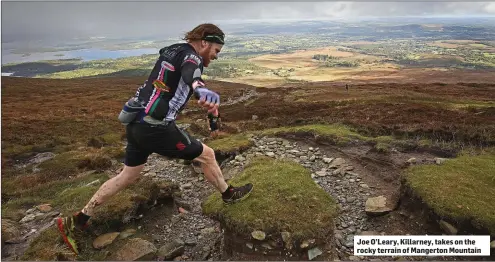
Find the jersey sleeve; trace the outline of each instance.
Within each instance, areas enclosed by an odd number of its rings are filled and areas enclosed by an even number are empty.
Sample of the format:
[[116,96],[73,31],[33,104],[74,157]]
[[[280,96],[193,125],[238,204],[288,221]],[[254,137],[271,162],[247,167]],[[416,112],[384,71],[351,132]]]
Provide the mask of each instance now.
[[202,60],[198,55],[192,52],[185,52],[185,54],[180,57],[178,63],[181,71],[181,75],[183,80],[190,88],[194,88],[198,86],[204,86],[204,82],[202,78],[203,67]]

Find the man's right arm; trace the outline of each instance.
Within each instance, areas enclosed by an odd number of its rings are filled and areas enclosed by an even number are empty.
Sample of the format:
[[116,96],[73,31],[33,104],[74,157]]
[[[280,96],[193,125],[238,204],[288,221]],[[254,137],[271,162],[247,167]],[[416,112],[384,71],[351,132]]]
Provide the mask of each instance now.
[[190,87],[196,99],[200,100],[199,104],[209,108],[208,112],[211,112],[218,108],[218,106],[220,103],[220,98],[218,94],[210,90],[206,87],[204,82],[201,77],[202,73],[202,61],[196,54],[190,53],[185,55],[181,63],[181,72],[182,78],[186,84]]

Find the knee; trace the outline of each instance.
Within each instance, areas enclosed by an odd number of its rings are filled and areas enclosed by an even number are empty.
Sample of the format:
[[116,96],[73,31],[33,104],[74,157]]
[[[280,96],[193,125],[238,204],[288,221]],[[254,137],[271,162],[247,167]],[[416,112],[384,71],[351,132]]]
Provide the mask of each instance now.
[[212,148],[205,145],[203,145],[203,152],[200,158],[201,158],[202,161],[199,161],[205,163],[215,162],[215,153],[213,149]]
[[126,186],[135,182],[140,178],[140,175],[142,168],[139,167],[139,168],[132,167],[132,168],[127,167],[122,170],[122,172],[118,175],[119,181],[119,182]]

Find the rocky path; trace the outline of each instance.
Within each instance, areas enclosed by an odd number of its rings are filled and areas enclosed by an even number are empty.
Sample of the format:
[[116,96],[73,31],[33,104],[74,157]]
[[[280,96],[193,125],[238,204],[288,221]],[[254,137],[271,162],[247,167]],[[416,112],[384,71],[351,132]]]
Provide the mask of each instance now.
[[[253,147],[223,164],[224,176],[228,179],[241,171],[249,158],[258,155],[262,155],[280,159],[290,159],[297,162],[311,170],[314,181],[318,184],[338,202],[341,212],[336,222],[336,230],[335,234],[338,250],[341,254],[341,259],[346,259],[353,251],[353,235],[358,234],[366,234],[376,230],[365,211],[366,201],[371,197],[376,195],[376,190],[365,182],[359,173],[355,172],[356,168],[343,158],[327,155],[318,148],[309,146],[300,142],[293,142],[279,138],[251,138],[256,143]],[[171,180],[180,183],[183,191],[183,197],[175,201],[184,213],[177,212],[168,219],[155,226],[163,231],[153,233],[153,238],[158,243],[163,243],[175,239],[184,243],[184,251],[182,259],[220,259],[221,247],[213,243],[221,243],[221,234],[219,224],[201,214],[201,201],[215,190],[204,180],[199,168],[184,165],[178,161],[170,161],[159,156],[153,155],[148,162],[145,175]]]

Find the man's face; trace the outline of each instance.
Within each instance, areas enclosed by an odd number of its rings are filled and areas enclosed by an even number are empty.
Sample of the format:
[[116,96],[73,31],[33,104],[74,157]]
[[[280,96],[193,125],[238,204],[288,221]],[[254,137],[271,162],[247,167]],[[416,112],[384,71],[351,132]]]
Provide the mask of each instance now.
[[203,59],[203,63],[205,67],[208,67],[210,62],[213,60],[217,59],[220,52],[223,46],[223,45],[216,43],[209,42],[205,41],[202,41],[201,45],[202,49],[199,53],[201,55]]

